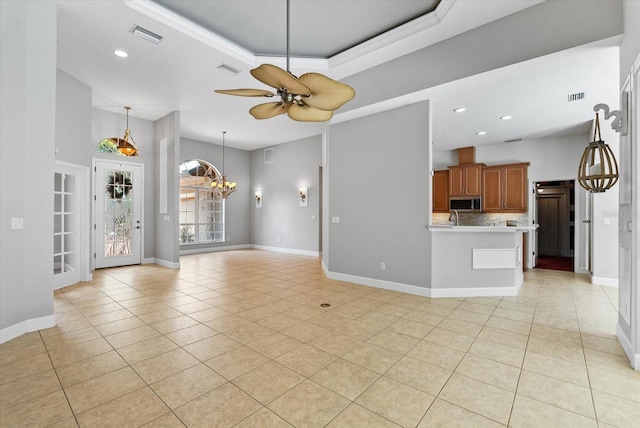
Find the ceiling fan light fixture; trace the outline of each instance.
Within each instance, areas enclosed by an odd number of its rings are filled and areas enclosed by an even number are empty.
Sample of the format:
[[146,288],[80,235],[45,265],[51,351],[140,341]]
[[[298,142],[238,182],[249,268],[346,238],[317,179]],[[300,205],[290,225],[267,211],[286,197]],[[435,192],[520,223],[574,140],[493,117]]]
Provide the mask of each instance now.
[[287,39],[286,70],[271,64],[263,64],[250,71],[253,77],[263,83],[276,89],[276,94],[265,90],[249,89],[215,90],[216,93],[230,95],[256,97],[271,97],[276,95],[280,97],[280,101],[257,105],[250,109],[249,113],[256,119],[266,119],[285,113],[293,120],[305,122],[323,122],[329,120],[333,115],[333,111],[339,108],[355,96],[354,88],[318,73],[306,73],[298,78],[290,72],[290,0],[287,0]]

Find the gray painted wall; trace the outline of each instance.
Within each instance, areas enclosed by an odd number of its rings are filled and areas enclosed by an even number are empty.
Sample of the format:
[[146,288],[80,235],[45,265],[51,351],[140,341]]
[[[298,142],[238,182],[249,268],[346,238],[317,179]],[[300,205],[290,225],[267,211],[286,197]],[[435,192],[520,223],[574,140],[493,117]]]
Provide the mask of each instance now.
[[[320,251],[320,226],[321,222],[320,201],[320,193],[321,135],[274,146],[274,163],[264,164],[264,149],[251,151],[251,203],[249,209],[251,221],[251,243],[257,245],[315,252]],[[308,207],[299,207],[298,198],[298,190],[300,186],[309,186]],[[263,201],[262,208],[255,208],[255,190],[263,190]]]
[[[251,190],[250,153],[246,151],[225,147],[225,169],[229,179],[237,183],[236,191],[225,201],[225,227],[226,243],[195,245],[184,245],[179,248],[182,250],[191,250],[238,245],[246,245],[250,243],[249,223],[250,197]],[[193,159],[205,160],[215,166],[222,174],[222,146],[205,142],[182,138],[180,152],[180,162]]]
[[[153,185],[148,187],[153,190],[155,201],[153,205],[155,244],[154,256],[157,261],[161,260],[175,267],[179,264],[178,226],[179,220],[179,203],[177,195],[179,194],[178,167],[180,160],[180,113],[175,111],[154,122],[154,159],[155,171]],[[161,188],[160,181],[160,140],[167,139],[166,163],[167,167],[166,175],[167,209],[166,215],[160,213],[159,201]]]
[[91,167],[91,159],[94,153],[97,142],[93,143],[92,138],[92,89],[58,68],[56,83],[56,116],[55,143],[58,153],[54,156],[57,160],[87,167]]
[[[339,124],[331,127],[329,146],[329,218],[324,222],[329,228],[329,271],[339,273],[423,287],[430,286],[430,235],[424,226],[429,222],[431,193],[430,176],[430,113],[427,101]],[[339,217],[339,224],[330,223],[333,216]],[[381,271],[380,262],[385,262],[387,270]]]
[[[88,151],[86,157],[80,164],[90,167],[94,158],[123,161],[144,164],[144,184],[145,188],[144,199],[144,252],[143,257],[147,259],[154,257],[155,236],[154,232],[155,214],[154,206],[155,194],[154,190],[155,184],[155,171],[154,122],[129,116],[129,127],[133,139],[139,149],[139,157],[126,157],[105,153],[96,153],[95,148],[102,139],[110,137],[122,137],[126,128],[126,114],[123,106],[123,114],[109,112],[95,108],[91,110],[91,139],[83,144],[89,147],[82,152]],[[65,156],[62,152],[60,156]],[[71,99],[71,94],[68,94]]]
[[[340,110],[346,111],[480,73],[622,34],[622,2],[609,0],[579,1],[549,0],[526,9],[373,68],[342,79],[344,83],[351,85],[358,95]],[[363,87],[377,87],[376,91],[358,90]]]
[[[0,2],[0,61],[2,65],[0,76],[0,105],[2,113],[0,118],[0,180],[3,186],[0,195],[0,239],[2,243],[0,255],[0,330],[9,337],[29,331],[52,326],[53,322],[53,193],[56,92],[56,5],[52,2]],[[11,229],[11,218],[24,218],[24,229]]]

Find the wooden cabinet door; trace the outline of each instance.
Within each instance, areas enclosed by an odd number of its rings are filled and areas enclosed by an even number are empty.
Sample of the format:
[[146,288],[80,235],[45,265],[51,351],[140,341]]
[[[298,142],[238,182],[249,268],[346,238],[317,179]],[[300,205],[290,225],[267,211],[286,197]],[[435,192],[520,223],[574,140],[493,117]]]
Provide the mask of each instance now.
[[481,188],[482,178],[482,165],[478,164],[479,165],[464,166],[464,173],[465,183],[464,187],[465,191],[465,195],[470,196],[480,196],[482,192],[482,186]]
[[449,166],[449,196],[457,197],[458,196],[464,196],[464,168],[457,166]]
[[483,177],[482,208],[483,212],[500,212],[502,209],[502,178],[501,167],[485,167],[483,170]]
[[512,212],[526,212],[528,207],[528,193],[527,188],[528,184],[527,169],[527,164],[520,164],[518,165],[508,165],[503,168],[503,181],[504,185],[503,202],[503,209]]
[[449,212],[449,170],[441,170],[439,171],[435,171],[432,179],[433,184],[432,188],[433,196],[433,204],[432,208],[433,212]]

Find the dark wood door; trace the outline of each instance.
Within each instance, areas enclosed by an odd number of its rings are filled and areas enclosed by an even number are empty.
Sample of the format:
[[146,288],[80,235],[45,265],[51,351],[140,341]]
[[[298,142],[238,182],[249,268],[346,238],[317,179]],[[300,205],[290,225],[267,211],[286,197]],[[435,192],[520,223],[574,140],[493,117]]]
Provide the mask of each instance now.
[[538,247],[539,255],[556,256],[561,256],[560,247],[559,227],[560,219],[560,196],[552,196],[550,197],[538,197],[538,219],[539,223],[538,236]]

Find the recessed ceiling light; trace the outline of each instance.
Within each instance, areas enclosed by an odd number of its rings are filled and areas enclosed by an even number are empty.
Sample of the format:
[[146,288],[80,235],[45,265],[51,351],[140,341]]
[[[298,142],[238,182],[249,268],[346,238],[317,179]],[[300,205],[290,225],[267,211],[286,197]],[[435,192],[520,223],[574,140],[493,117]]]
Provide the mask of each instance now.
[[453,110],[453,111],[457,113],[460,113],[466,111],[466,108],[462,107],[460,107]]
[[484,135],[487,133],[484,131],[480,131],[475,134],[479,135]]
[[504,115],[506,116],[501,116],[500,119],[503,120],[509,120],[513,117],[509,115]]
[[114,54],[119,57],[124,58],[128,57],[128,56],[127,52],[120,50],[116,50],[115,49]]

